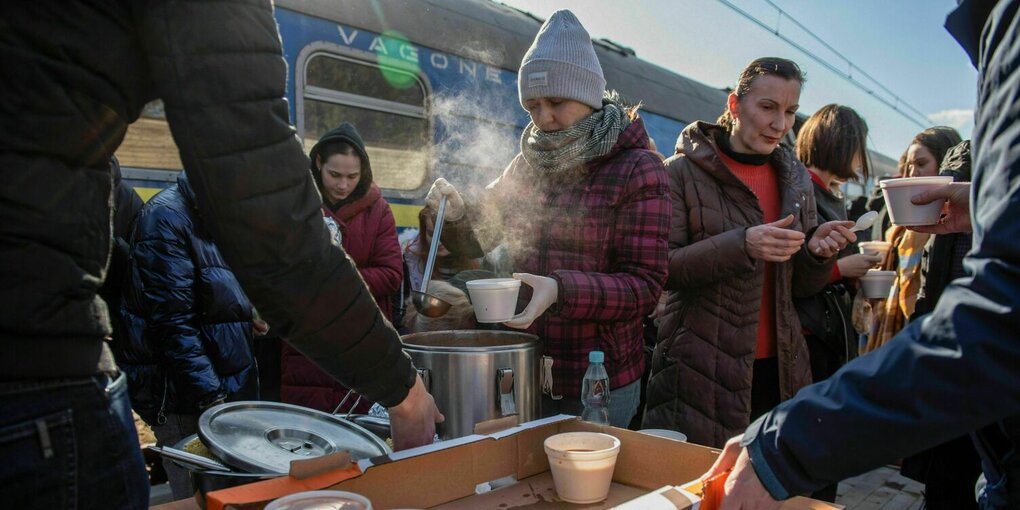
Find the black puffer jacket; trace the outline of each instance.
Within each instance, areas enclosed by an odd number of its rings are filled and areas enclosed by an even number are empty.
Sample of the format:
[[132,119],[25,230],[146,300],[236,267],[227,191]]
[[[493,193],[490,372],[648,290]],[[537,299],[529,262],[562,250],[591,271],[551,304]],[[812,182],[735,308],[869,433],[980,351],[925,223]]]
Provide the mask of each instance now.
[[[850,282],[842,278],[836,281],[830,281],[821,292],[813,295],[794,299],[794,304],[801,324],[804,329],[810,356],[813,380],[817,382],[830,376],[835,370],[857,355],[857,335],[852,325],[851,316],[851,307],[852,299]],[[819,223],[847,220],[847,213],[843,197],[831,192],[812,177],[812,186]],[[851,243],[839,252],[838,259],[858,253],[857,243]]]
[[210,235],[257,308],[274,329],[327,371],[370,399],[388,406],[403,400],[416,376],[396,333],[382,317],[353,265],[329,240],[320,209],[322,200],[308,171],[309,163],[289,121],[285,92],[286,65],[270,0],[85,0],[73,2],[6,2],[0,12],[0,132],[0,169],[5,184],[0,188],[0,321],[0,379],[77,376],[95,374],[109,329],[107,313],[96,296],[110,251],[110,173],[108,160],[147,101],[162,98],[169,124]]
[[138,216],[133,236],[130,276],[124,292],[123,315],[127,329],[123,348],[114,349],[118,365],[128,375],[132,406],[148,423],[165,412],[197,414],[202,406],[220,399],[233,397],[258,398],[254,389],[257,375],[252,354],[252,305],[211,239],[194,202],[193,193],[183,173],[176,184],[152,198]]

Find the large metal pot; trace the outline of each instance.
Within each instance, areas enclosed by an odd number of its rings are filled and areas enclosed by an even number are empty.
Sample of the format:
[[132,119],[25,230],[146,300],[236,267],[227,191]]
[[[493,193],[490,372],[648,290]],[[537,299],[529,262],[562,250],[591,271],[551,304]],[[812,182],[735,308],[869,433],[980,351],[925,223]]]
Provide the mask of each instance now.
[[[195,499],[201,508],[205,509],[206,495],[210,492],[282,476],[280,473],[261,473],[208,471],[189,464],[183,463],[173,460],[176,465],[188,470],[195,493]],[[173,446],[179,450],[185,450],[188,443],[199,438],[197,434],[193,434],[184,438]]]
[[358,459],[387,454],[392,451],[383,439],[348,420],[315,410],[288,404],[273,402],[242,401],[221,404],[207,410],[200,416],[198,425],[199,433],[186,437],[173,446],[178,450],[187,450],[186,446],[191,440],[199,439],[213,457],[229,471],[211,470],[174,459],[171,451],[163,454],[172,457],[174,463],[188,470],[196,492],[195,497],[201,507],[205,507],[205,497],[208,492],[286,475],[291,461],[307,459],[340,451],[350,451],[353,457]]
[[411,356],[426,385],[446,419],[440,430],[440,439],[451,439],[472,434],[477,423],[509,416],[517,416],[519,422],[537,419],[540,413],[540,369],[541,345],[537,336],[523,333],[503,331],[469,330],[465,331],[442,331],[410,334],[403,337],[404,349]]

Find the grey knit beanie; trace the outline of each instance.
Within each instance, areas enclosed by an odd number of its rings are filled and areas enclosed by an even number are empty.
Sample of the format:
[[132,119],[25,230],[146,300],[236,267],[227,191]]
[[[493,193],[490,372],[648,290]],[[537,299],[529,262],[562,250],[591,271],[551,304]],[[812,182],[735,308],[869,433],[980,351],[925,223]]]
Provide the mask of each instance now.
[[552,14],[541,27],[532,45],[523,57],[518,78],[519,93],[522,106],[527,99],[545,97],[556,97],[570,99],[586,104],[597,110],[601,109],[606,82],[589,35],[574,14],[568,10],[559,10]]

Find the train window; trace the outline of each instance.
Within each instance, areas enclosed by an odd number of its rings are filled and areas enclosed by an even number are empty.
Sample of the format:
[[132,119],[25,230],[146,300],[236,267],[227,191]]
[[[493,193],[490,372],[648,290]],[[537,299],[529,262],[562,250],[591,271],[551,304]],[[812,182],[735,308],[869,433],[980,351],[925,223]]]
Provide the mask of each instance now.
[[183,168],[176,145],[173,140],[165,115],[163,104],[162,100],[156,100],[145,105],[141,115],[135,122],[129,125],[123,141],[117,150],[116,154],[122,166],[147,169],[179,170]]
[[330,54],[315,53],[307,61],[304,86],[301,92],[303,101],[302,132],[307,153],[321,136],[344,121],[354,124],[363,137],[372,165],[374,181],[382,188],[404,191],[417,190],[424,185],[428,166],[430,146],[429,127],[425,113],[426,91],[417,75],[400,69],[352,60]]

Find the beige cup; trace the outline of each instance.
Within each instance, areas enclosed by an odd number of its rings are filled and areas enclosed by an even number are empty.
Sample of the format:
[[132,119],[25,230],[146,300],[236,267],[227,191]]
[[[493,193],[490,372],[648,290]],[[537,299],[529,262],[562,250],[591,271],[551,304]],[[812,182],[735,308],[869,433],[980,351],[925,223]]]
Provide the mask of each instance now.
[[544,447],[547,454],[557,494],[560,499],[572,503],[595,503],[605,500],[608,496],[615,466],[620,447],[620,440],[608,434],[589,432],[572,432],[554,435],[545,440]]
[[477,322],[482,323],[498,323],[507,321],[514,317],[521,284],[520,280],[509,278],[496,278],[492,279],[481,279],[468,281],[466,284]]
[[859,252],[866,255],[875,255],[884,256],[891,249],[891,243],[884,241],[867,241],[858,243]]
[[860,278],[863,293],[865,298],[874,299],[887,298],[896,277],[896,271],[869,270],[865,275]]
[[892,223],[896,225],[907,226],[932,225],[938,222],[943,205],[945,201],[937,201],[923,205],[915,205],[910,200],[915,196],[926,191],[953,183],[953,178],[949,176],[930,176],[928,177],[920,177],[889,179],[880,182]]

